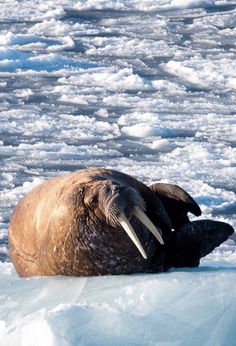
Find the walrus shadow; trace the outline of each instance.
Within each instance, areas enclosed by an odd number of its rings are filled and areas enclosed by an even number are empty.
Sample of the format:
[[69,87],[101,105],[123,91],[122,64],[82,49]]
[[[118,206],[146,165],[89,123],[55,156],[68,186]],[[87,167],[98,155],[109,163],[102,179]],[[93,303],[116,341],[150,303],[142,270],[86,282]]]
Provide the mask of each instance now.
[[194,268],[182,267],[184,268],[171,268],[167,273],[190,273],[192,274],[197,273],[195,274],[204,273],[209,273],[226,272],[235,272],[236,274],[236,264],[235,266],[224,264],[226,265],[219,265],[215,266],[211,265],[204,265]]

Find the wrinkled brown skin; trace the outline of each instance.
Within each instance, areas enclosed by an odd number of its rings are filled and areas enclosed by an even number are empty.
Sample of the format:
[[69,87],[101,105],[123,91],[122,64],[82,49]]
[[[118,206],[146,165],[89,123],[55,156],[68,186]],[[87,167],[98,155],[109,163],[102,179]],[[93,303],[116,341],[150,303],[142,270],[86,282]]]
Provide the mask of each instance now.
[[[142,272],[147,270],[149,262],[143,259],[134,245],[120,226],[116,224],[109,224],[106,219],[110,211],[108,207],[109,203],[103,199],[96,201],[100,192],[104,187],[109,189],[119,187],[118,195],[120,197],[117,203],[121,209],[125,211],[126,216],[130,218],[131,207],[140,203],[148,215],[155,215],[161,228],[170,231],[171,227],[170,221],[164,207],[149,188],[135,179],[122,173],[110,170],[92,168],[49,180],[38,186],[30,192],[20,201],[15,210],[10,221],[9,234],[10,255],[17,272],[21,276],[46,275],[73,275],[80,276],[114,274],[126,274],[136,272]],[[149,232],[138,221],[132,220],[136,233],[146,250],[148,256],[152,256],[158,243]],[[133,189],[137,195],[131,197],[130,201],[127,196],[126,187]]]
[[[205,220],[202,224],[190,223],[187,217],[188,210],[199,214],[198,206],[185,191],[180,188],[173,190],[173,185],[165,184],[159,185],[155,184],[150,188],[128,175],[116,171],[96,168],[91,168],[46,181],[35,188],[22,199],[15,209],[10,222],[9,235],[10,254],[14,265],[18,274],[23,277],[42,275],[64,275],[83,276],[116,274],[127,274],[141,272],[159,272],[167,270],[171,267],[198,265],[201,257],[225,240],[232,233],[232,229],[229,225],[222,223],[209,223]],[[131,222],[136,233],[148,256],[147,260],[143,259],[139,252],[128,236],[111,215],[114,208],[116,216],[123,212]],[[157,227],[161,228],[165,242],[164,246],[160,244],[140,222],[132,216],[132,209],[134,205],[142,208]],[[199,247],[199,251],[190,251],[190,256],[185,256],[185,246],[189,249]],[[210,245],[205,249],[204,240],[209,233]],[[179,209],[180,220],[176,215],[175,208]],[[171,232],[172,228],[178,228],[178,232]],[[218,230],[223,230],[217,238]],[[167,191],[172,190],[172,195]],[[191,205],[195,203],[195,209]]]

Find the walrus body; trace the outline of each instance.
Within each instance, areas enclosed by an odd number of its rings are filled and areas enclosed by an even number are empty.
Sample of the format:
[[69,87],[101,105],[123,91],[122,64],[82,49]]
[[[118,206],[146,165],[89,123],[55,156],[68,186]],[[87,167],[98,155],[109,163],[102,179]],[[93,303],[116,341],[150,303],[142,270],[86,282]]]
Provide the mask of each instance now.
[[189,211],[198,216],[202,212],[196,203],[185,191],[173,185],[165,184],[155,184],[149,187],[128,175],[116,171],[96,168],[91,168],[46,181],[35,188],[22,199],[17,206],[10,221],[9,236],[10,254],[14,265],[19,275],[24,277],[38,275],[67,275],[82,276],[116,274],[127,274],[141,272],[161,272],[173,267],[198,265],[200,258],[210,252],[228,238],[233,231],[232,227],[225,223],[205,220],[190,222],[187,216]]

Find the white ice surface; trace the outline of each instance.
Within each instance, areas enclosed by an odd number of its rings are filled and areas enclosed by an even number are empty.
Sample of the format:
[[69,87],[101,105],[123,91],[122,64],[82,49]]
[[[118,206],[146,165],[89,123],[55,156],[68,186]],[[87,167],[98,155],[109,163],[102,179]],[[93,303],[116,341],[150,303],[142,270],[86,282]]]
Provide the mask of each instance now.
[[235,299],[236,289],[235,285],[236,273],[235,268],[203,266],[197,270],[182,270],[163,274],[89,278],[67,278],[63,277],[47,278],[35,278],[19,280],[14,273],[9,264],[2,275],[3,281],[0,290],[1,313],[0,328],[0,336],[1,346],[20,345],[136,345],[234,345],[235,335],[236,304]]
[[11,213],[20,198],[35,185],[50,177],[88,166],[100,166],[114,168],[133,175],[147,184],[160,181],[178,184],[187,190],[202,207],[203,217],[228,222],[236,229],[236,48],[236,2],[232,0],[146,0],[49,0],[7,0],[1,3],[0,18],[0,294],[0,345],[158,345],[221,345],[234,346],[236,337],[235,274],[236,253],[235,236],[203,260],[199,269],[172,271],[166,274],[95,278],[44,278],[18,279],[10,261],[7,243],[7,231]]

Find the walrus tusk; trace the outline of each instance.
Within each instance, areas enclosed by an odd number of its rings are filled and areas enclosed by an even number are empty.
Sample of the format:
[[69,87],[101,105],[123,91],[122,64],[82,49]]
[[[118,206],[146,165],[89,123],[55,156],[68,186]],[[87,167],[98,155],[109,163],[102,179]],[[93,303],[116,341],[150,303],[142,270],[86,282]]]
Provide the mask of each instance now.
[[122,227],[133,242],[140,252],[144,259],[147,259],[147,257],[146,253],[141,244],[133,228],[128,220],[124,214],[121,214],[119,218],[119,222]]
[[135,206],[133,210],[133,214],[146,226],[159,242],[160,242],[163,246],[164,242],[160,233],[152,222],[147,216],[139,207]]

